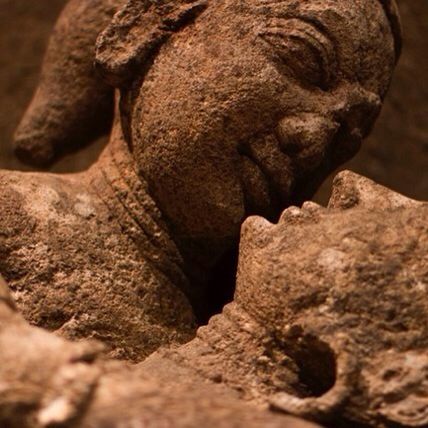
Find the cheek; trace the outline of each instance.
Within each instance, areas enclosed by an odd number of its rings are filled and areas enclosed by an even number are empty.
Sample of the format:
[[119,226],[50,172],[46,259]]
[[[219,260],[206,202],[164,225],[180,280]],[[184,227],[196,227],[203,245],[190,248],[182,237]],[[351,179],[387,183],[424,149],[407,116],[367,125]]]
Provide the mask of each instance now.
[[255,64],[244,55],[238,60],[237,55],[229,55],[226,45],[218,57],[207,56],[197,57],[188,50],[183,50],[179,56],[172,52],[159,58],[148,74],[135,99],[132,115],[132,141],[135,155],[152,194],[164,214],[179,234],[188,237],[217,239],[236,238],[245,215],[244,197],[242,187],[241,159],[238,153],[239,142],[266,129],[273,129],[279,116],[278,89],[272,76],[273,69],[261,60]]
[[192,69],[181,67],[179,71],[172,70],[171,74],[162,73],[155,68],[149,80],[144,83],[139,94],[133,116],[133,144],[140,169],[147,181],[152,195],[177,234],[187,239],[209,239],[216,240],[236,238],[239,232],[239,227],[244,217],[244,205],[241,184],[238,177],[236,141],[231,135],[223,100],[231,99],[232,95],[229,87],[216,85],[216,73],[211,74],[207,64],[199,62]]
[[239,227],[244,217],[244,200],[240,182],[237,176],[233,153],[228,153],[218,144],[200,141],[163,140],[156,146],[150,146],[138,159],[141,171],[148,183],[150,192],[175,231],[180,236],[191,239],[196,239],[200,238],[217,240],[235,238],[239,232]]

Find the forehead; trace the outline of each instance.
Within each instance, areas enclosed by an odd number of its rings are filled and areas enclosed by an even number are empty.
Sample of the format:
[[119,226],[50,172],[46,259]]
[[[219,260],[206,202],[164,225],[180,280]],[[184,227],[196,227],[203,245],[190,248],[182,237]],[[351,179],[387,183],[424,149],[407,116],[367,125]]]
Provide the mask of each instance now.
[[265,17],[280,18],[300,18],[304,20],[310,21],[328,31],[334,31],[334,27],[352,26],[361,24],[361,21],[367,18],[375,12],[379,16],[385,16],[383,8],[378,0],[242,0],[238,3],[244,3],[247,11],[253,14],[264,15]]
[[297,258],[301,264],[319,263],[319,255],[329,248],[335,248],[348,255],[350,262],[354,267],[356,262],[369,260],[375,264],[387,263],[394,259],[405,259],[407,263],[399,264],[401,270],[409,266],[420,269],[413,276],[427,279],[428,267],[426,255],[428,251],[428,226],[425,220],[428,213],[428,204],[424,203],[417,206],[396,208],[389,211],[387,217],[382,209],[359,207],[348,209],[324,208],[317,212],[312,212],[294,207],[287,209],[277,224],[272,224],[266,221],[247,222],[242,238],[243,243],[248,242],[251,252],[257,257],[277,260],[275,267],[280,271],[287,271],[290,265],[289,259]]
[[324,46],[328,44],[335,52],[339,67],[338,73],[348,78],[356,80],[369,90],[384,95],[389,84],[389,79],[395,63],[394,41],[389,21],[379,0],[240,0],[233,3],[241,10],[245,9],[248,22],[256,28],[269,29],[273,27],[280,27],[291,32],[304,25],[306,28],[308,38],[315,36]]

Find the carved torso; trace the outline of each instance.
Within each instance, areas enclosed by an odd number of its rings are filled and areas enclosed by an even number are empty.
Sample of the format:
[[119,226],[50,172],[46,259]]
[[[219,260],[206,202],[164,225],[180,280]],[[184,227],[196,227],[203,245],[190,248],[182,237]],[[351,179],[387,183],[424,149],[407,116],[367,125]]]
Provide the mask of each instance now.
[[193,336],[195,325],[192,309],[183,292],[188,281],[182,271],[180,256],[164,225],[159,213],[134,171],[129,157],[119,141],[108,148],[96,165],[87,173],[60,176],[49,174],[0,173],[1,188],[0,201],[3,212],[0,229],[0,270],[7,280],[19,309],[31,323],[73,339],[84,337],[99,339],[108,345],[113,356],[138,360],[150,354],[162,344],[185,341]]

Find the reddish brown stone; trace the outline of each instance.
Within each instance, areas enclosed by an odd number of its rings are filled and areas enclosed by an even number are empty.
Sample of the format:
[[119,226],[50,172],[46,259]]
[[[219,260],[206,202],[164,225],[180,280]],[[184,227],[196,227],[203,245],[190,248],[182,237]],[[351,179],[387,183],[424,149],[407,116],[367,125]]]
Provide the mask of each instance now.
[[93,68],[94,46],[98,33],[110,20],[121,0],[70,0],[64,9],[53,31],[45,57],[39,86],[15,134],[15,152],[21,160],[37,166],[47,166],[59,156],[83,146],[102,134],[110,131],[113,111],[113,90],[99,79]]
[[[396,426],[424,427],[427,423],[426,377],[428,340],[425,328],[428,312],[425,296],[428,283],[428,248],[427,203],[413,201],[347,171],[337,178],[329,208],[324,208],[311,203],[287,209],[276,226],[257,216],[247,220],[243,226],[236,299],[197,333],[197,337],[185,345],[157,351],[140,364],[132,367],[103,358],[96,343],[85,342],[73,343],[28,325],[13,309],[4,284],[0,282],[0,377],[2,381],[0,400],[0,422],[7,426],[40,428],[55,425],[89,427],[148,425],[161,426],[312,427],[309,422],[284,416],[281,412],[319,421],[329,426],[358,426],[382,428]],[[277,412],[269,414],[268,405]]]
[[328,209],[307,202],[302,208],[292,207],[285,211],[277,225],[273,225],[260,218],[248,219],[243,227],[235,304],[244,309],[275,338],[278,345],[297,367],[299,376],[298,388],[274,396],[271,401],[275,409],[319,421],[343,421],[353,426],[387,427],[394,426],[426,426],[428,422],[428,402],[426,398],[428,360],[427,355],[428,337],[425,327],[428,322],[428,306],[425,298],[428,285],[428,204],[411,200],[349,172],[344,172],[336,178],[332,197]]
[[[325,1],[207,0],[100,2],[92,9],[86,0],[72,1],[61,17],[49,49],[39,89],[17,133],[18,150],[34,162],[48,162],[82,132],[88,138],[97,125],[108,125],[112,90],[96,78],[90,65],[93,58],[103,80],[116,87],[117,106],[110,142],[100,159],[85,173],[65,175],[0,172],[0,272],[4,273],[18,308],[30,323],[73,340],[95,338],[104,343],[110,356],[145,362],[128,372],[124,364],[102,360],[95,345],[70,342],[26,324],[16,313],[7,296],[0,294],[3,319],[0,348],[7,350],[0,358],[6,400],[0,401],[0,416],[14,426],[98,426],[140,423],[142,418],[155,425],[175,421],[177,426],[193,426],[206,419],[208,425],[275,426],[298,423],[267,412],[269,401],[278,409],[321,421],[331,419],[379,425],[383,420],[402,423],[402,414],[417,424],[425,417],[409,415],[421,400],[412,398],[419,390],[406,389],[402,401],[390,404],[377,373],[371,373],[371,364],[388,349],[386,332],[397,327],[382,311],[390,304],[415,298],[416,289],[403,294],[404,272],[409,263],[419,263],[420,249],[412,241],[425,231],[419,221],[427,206],[408,202],[353,177],[343,178],[333,197],[331,207],[325,211],[310,204],[286,210],[277,226],[270,225],[285,207],[307,200],[330,171],[355,153],[377,117],[400,50],[400,29],[394,1],[350,0]],[[215,266],[237,243],[242,222],[251,214],[265,215],[245,223],[236,299],[193,340],[197,318],[220,286],[209,281]],[[397,337],[391,336],[392,366],[407,351],[419,355],[425,344],[401,349]],[[373,306],[375,291],[390,284],[394,278],[392,297]],[[367,339],[365,318],[357,318],[364,309],[373,317],[373,340]],[[365,203],[379,198],[376,210]],[[171,348],[152,353],[167,343]],[[406,240],[396,238],[403,229]]]
[[[25,317],[32,323],[73,338],[97,337],[109,345],[113,355],[136,359],[142,358],[164,343],[187,340],[194,330],[192,312],[206,316],[207,297],[216,293],[206,288],[213,268],[237,242],[241,223],[249,214],[262,214],[274,220],[285,206],[307,199],[332,168],[353,154],[373,124],[390,80],[400,43],[394,4],[366,0],[325,3],[319,0],[309,2],[209,1],[152,2],[132,0],[124,4],[98,39],[95,61],[105,79],[119,87],[120,99],[110,144],[101,158],[88,172],[64,176],[2,172],[0,266]],[[52,152],[52,147],[67,147],[68,129],[94,124],[84,113],[96,108],[99,99],[91,94],[106,94],[106,88],[94,78],[88,63],[93,56],[92,41],[115,7],[123,3],[100,2],[88,12],[85,0],[72,1],[61,16],[47,56],[40,87],[18,133],[32,138],[18,139],[30,157]]]

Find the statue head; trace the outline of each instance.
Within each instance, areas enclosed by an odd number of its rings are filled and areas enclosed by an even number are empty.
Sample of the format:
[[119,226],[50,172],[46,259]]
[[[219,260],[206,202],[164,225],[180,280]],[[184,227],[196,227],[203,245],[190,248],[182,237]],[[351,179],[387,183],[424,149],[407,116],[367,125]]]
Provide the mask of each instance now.
[[337,177],[329,208],[323,208],[312,203],[305,203],[302,208],[291,207],[285,211],[276,226],[259,217],[249,218],[243,226],[235,301],[274,336],[286,356],[290,358],[298,369],[300,395],[280,394],[272,399],[272,406],[282,411],[321,421],[332,419],[350,422],[349,426],[428,426],[428,400],[426,395],[428,374],[428,306],[426,296],[428,285],[428,228],[427,224],[428,204],[410,200],[354,174],[346,172]]
[[235,241],[242,221],[248,214],[261,214],[272,220],[287,206],[309,197],[328,173],[355,153],[377,117],[398,56],[400,35],[394,2],[366,0],[186,0],[177,1],[130,0],[116,15],[107,29],[100,35],[97,45],[96,64],[104,78],[121,90],[120,110],[125,137],[152,195],[169,221],[179,242],[195,248],[203,241],[199,252],[201,260],[212,257],[213,249]]

